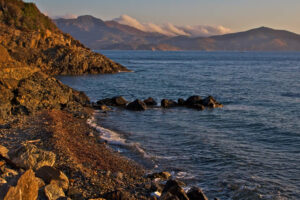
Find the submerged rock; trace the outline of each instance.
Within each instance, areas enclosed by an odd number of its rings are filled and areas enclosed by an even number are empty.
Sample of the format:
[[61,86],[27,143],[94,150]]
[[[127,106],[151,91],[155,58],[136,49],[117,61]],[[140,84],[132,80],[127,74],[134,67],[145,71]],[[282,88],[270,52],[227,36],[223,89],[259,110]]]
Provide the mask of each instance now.
[[156,106],[157,104],[157,102],[151,97],[150,97],[146,99],[145,98],[144,103],[148,106]]
[[145,103],[143,101],[136,99],[135,101],[128,104],[126,108],[126,109],[136,111],[143,111],[147,109],[147,107]]
[[187,197],[188,196],[190,200],[208,200],[208,199],[201,189],[196,187],[192,187],[187,193]]
[[14,151],[9,153],[12,162],[16,165],[22,168],[29,169],[31,168],[35,170],[40,168],[44,166],[53,166],[55,162],[56,156],[53,152],[42,150],[37,148],[35,145],[31,144],[24,144]]
[[38,190],[39,188],[38,181],[35,176],[34,172],[30,169],[31,170],[26,171],[19,179],[16,186],[11,186],[8,191],[4,198],[4,200],[33,200],[37,199],[38,195]]
[[163,99],[161,102],[161,107],[166,108],[174,107],[178,105],[177,104],[175,101],[166,99]]

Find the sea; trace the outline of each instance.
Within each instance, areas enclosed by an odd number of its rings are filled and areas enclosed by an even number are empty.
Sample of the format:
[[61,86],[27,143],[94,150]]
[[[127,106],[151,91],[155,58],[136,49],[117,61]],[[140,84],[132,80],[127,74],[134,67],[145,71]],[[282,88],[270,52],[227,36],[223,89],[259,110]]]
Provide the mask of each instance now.
[[97,51],[103,54],[133,71],[129,73],[108,74],[104,75],[64,76],[58,77],[62,82],[78,90],[84,91],[94,103],[100,99],[121,95],[130,101],[152,97],[159,103],[164,98],[176,100],[194,95],[199,95],[203,97],[210,95],[223,104],[224,108],[210,109],[200,111],[181,107],[168,109],[154,108],[139,112],[117,108],[105,113],[96,111],[91,123],[97,125],[97,129],[112,148],[142,165],[149,171],[170,171],[174,177],[184,181],[187,185],[185,189],[194,186],[201,187],[207,196],[212,199],[216,197],[222,200],[256,199],[275,200],[300,200],[300,52],[222,52],[176,51],[169,52],[159,51]]

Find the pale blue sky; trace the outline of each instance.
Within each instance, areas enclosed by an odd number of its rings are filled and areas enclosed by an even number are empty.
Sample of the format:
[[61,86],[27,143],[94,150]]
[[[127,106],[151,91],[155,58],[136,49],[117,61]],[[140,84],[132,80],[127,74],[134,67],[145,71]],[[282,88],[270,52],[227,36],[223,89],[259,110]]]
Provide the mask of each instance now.
[[41,10],[51,16],[63,16],[67,14],[81,15],[88,14],[98,17],[104,20],[108,20],[118,17],[124,13],[135,18],[142,22],[151,22],[161,24],[169,22],[178,25],[221,25],[230,28],[234,31],[239,31],[262,26],[266,26],[278,29],[285,29],[300,33],[300,0],[27,0],[25,1],[35,2]]

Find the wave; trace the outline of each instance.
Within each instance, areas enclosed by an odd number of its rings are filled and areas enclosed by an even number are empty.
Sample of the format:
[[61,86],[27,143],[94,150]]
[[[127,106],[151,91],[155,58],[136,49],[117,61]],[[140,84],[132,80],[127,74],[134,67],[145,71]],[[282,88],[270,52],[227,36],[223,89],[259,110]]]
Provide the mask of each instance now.
[[107,141],[108,144],[121,146],[139,154],[143,156],[144,158],[151,159],[155,158],[155,156],[149,154],[143,149],[139,143],[130,142],[120,136],[120,134],[116,132],[103,127],[98,124],[95,118],[96,113],[95,111],[94,116],[90,117],[92,118],[87,119],[87,124],[99,133],[99,135],[103,140]]

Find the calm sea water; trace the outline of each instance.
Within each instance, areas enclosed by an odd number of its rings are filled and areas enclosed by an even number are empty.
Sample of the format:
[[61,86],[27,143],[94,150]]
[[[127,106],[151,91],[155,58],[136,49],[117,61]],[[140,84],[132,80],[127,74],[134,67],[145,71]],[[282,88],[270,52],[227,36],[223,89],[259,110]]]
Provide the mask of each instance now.
[[200,52],[162,52],[140,51],[102,51],[105,55],[131,69],[135,73],[123,73],[112,75],[97,75],[73,77],[60,77],[61,81],[77,89],[85,92],[93,101],[103,98],[121,95],[129,100],[144,99],[150,96],[159,101],[163,98],[175,99],[182,98],[197,94],[203,96],[211,95],[224,104],[224,108],[220,109],[200,111],[185,108],[163,109],[150,109],[144,112],[134,112],[118,109],[106,114],[96,113],[96,122],[103,127],[111,130],[102,129],[103,133],[114,148],[145,165],[148,169],[172,171],[174,176],[183,180],[190,186],[195,185],[201,187],[210,198],[216,197],[223,199],[300,199],[300,53],[276,53]]

